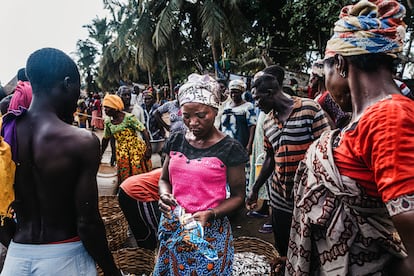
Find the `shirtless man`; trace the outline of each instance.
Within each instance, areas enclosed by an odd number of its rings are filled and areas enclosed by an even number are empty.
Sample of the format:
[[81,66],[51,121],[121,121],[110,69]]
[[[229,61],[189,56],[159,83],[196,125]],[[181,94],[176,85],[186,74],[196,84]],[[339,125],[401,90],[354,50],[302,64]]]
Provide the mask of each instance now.
[[[76,65],[69,56],[58,50],[50,48],[44,48],[33,53],[28,59],[26,68],[33,90],[33,99],[29,110],[21,115],[4,121],[5,140],[9,131],[15,130],[17,139],[9,139],[14,154],[13,158],[17,165],[15,179],[15,200],[12,206],[16,215],[16,230],[12,235],[2,275],[96,275],[95,260],[107,275],[121,275],[115,264],[108,247],[103,223],[98,210],[98,197],[96,176],[100,160],[100,140],[92,133],[72,126],[68,123],[73,116],[80,93],[80,77]],[[16,123],[14,129],[12,124],[13,120]]]

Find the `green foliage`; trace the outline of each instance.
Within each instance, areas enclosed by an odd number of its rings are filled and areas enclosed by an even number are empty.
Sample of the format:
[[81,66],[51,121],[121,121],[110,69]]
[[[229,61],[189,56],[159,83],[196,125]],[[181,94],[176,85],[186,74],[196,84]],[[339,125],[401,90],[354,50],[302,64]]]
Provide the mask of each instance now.
[[[339,14],[341,7],[356,1],[348,0],[200,0],[195,2],[186,0],[103,0],[105,8],[110,12],[111,18],[95,18],[90,25],[84,26],[88,29],[90,40],[100,46],[97,53],[91,53],[91,55],[101,54],[98,73],[98,79],[104,89],[117,84],[120,79],[141,82],[149,81],[147,71],[156,83],[167,83],[168,72],[172,72],[172,77],[175,81],[182,80],[190,73],[196,71],[202,72],[214,70],[213,56],[219,61],[226,61],[230,66],[230,72],[251,75],[265,67],[265,63],[275,63],[288,68],[293,71],[304,71],[309,67],[316,55],[323,56],[325,46],[332,33],[331,29]],[[87,56],[87,47],[91,42],[85,43],[84,49],[78,49],[79,55]],[[78,62],[86,69],[89,60]],[[411,10],[409,10],[407,23],[411,24],[410,18]],[[407,0],[403,0],[403,4],[407,5]]]

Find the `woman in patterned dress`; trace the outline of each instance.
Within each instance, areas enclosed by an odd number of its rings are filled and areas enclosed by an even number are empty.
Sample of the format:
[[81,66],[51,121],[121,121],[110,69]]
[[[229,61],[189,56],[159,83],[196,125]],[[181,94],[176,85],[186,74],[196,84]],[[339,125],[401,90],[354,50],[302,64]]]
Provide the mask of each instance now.
[[405,14],[405,6],[394,0],[378,0],[374,1],[363,1],[344,7],[341,11],[339,20],[335,23],[334,34],[327,44],[324,63],[324,69],[327,88],[344,111],[352,113],[351,121],[344,129],[324,132],[320,138],[311,145],[304,159],[298,168],[295,180],[295,202],[286,267],[286,275],[414,275],[414,139],[414,117],[414,103],[402,94],[393,79],[393,69],[397,55],[403,48],[405,25],[402,19]]
[[[112,135],[116,141],[116,157],[118,177],[118,183],[121,183],[130,176],[150,171],[152,168],[151,159],[151,146],[148,133],[143,124],[137,120],[133,114],[123,112],[124,107],[122,99],[116,95],[107,95],[102,102],[105,110],[105,114],[110,117],[105,118],[104,131],[102,142],[101,154],[103,154]],[[138,132],[142,132],[145,141],[142,140],[141,136]]]
[[[181,86],[178,95],[184,122],[188,128],[187,134],[178,132],[172,135],[166,143],[164,150],[167,155],[164,164],[159,183],[160,209],[163,214],[159,226],[159,233],[160,247],[154,275],[231,275],[234,252],[232,232],[227,216],[244,204],[245,185],[244,166],[248,159],[247,151],[238,141],[222,133],[213,126],[218,107],[217,93],[218,83],[207,75],[202,76],[195,74],[188,76],[188,82]],[[187,214],[192,224],[187,224],[184,218]],[[230,190],[227,194],[227,183]]]

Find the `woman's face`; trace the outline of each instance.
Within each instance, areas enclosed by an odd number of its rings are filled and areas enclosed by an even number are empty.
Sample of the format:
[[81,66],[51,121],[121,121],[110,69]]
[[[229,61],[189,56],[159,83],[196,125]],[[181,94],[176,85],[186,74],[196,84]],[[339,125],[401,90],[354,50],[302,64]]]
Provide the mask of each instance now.
[[242,96],[242,91],[233,89],[231,90],[230,91],[230,96],[233,102],[237,104],[242,102],[243,101]]
[[144,95],[143,97],[143,101],[146,107],[152,107],[154,103],[154,97],[153,97],[149,95]]
[[331,94],[334,98],[335,102],[339,104],[343,111],[348,112],[352,112],[352,105],[347,76],[347,74],[345,78],[340,75],[340,70],[344,70],[337,66],[337,61],[335,57],[335,61],[326,61],[324,64],[325,81],[325,85],[327,89]]
[[116,115],[117,110],[113,108],[105,106],[104,107],[104,111],[106,115],[110,117],[114,117],[115,113]]
[[210,132],[214,124],[215,117],[217,114],[217,110],[212,107],[203,104],[197,103],[185,103],[181,108],[183,120],[185,124],[191,132],[193,132],[194,136],[200,138],[207,136]]

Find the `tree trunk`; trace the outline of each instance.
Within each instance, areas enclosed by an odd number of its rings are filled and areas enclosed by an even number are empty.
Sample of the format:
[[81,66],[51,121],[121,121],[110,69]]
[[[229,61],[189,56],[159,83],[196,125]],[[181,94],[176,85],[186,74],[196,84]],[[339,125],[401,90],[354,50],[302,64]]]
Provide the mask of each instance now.
[[213,59],[215,74],[215,77],[218,78],[218,68],[219,64],[218,66],[217,55],[216,48],[214,42],[215,41],[209,41],[211,42],[211,46]]
[[169,94],[170,99],[173,99],[174,95],[173,94],[173,83],[172,74],[172,70],[169,57],[167,51],[166,56],[166,60],[167,74],[169,82],[169,90],[170,90]]
[[148,71],[147,70],[148,74],[148,78],[149,86],[152,86],[151,73],[149,68],[147,69]]

